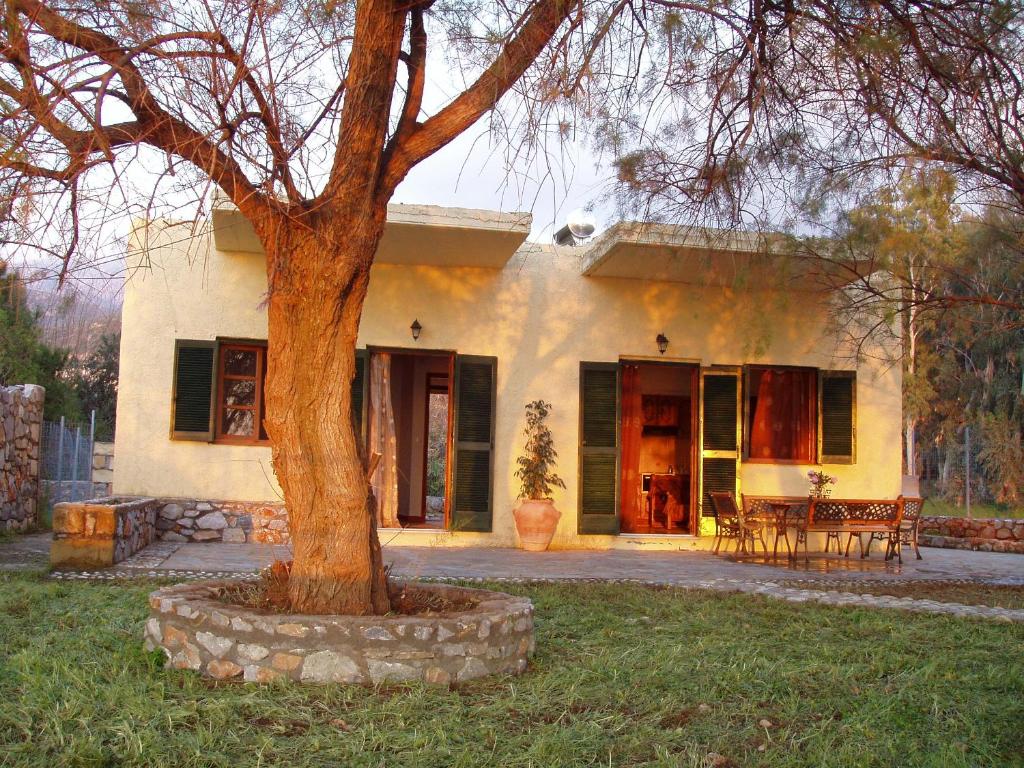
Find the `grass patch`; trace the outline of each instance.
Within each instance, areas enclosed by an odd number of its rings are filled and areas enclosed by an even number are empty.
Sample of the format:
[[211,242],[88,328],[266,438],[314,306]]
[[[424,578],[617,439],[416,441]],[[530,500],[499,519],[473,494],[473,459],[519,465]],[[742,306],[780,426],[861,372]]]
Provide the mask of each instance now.
[[713,752],[737,766],[971,766],[1020,765],[1024,751],[1023,626],[890,611],[789,604],[754,596],[597,584],[498,587],[532,597],[536,605],[538,652],[526,676],[480,681],[452,690],[413,685],[378,690],[338,686],[217,684],[190,673],[163,670],[162,655],[143,652],[140,640],[150,585],[65,583],[14,574],[0,579],[0,765],[21,766],[484,766],[704,766]]
[[1024,609],[1024,586],[975,584],[949,581],[902,582],[831,581],[827,584],[795,580],[778,582],[783,586],[824,591],[843,591],[857,594],[886,595],[896,597],[904,597],[948,603],[955,603],[1014,609]]
[[[973,519],[986,519],[990,518],[1011,519],[1024,518],[1024,507],[1013,507],[991,504],[982,504],[972,503],[971,510]],[[966,517],[966,508],[944,500],[928,498],[925,503],[923,515]]]

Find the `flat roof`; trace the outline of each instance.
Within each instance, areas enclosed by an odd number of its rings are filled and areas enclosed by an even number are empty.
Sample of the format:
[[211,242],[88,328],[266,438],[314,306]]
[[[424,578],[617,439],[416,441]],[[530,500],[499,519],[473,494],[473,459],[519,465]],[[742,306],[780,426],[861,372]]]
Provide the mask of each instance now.
[[770,260],[772,256],[769,237],[759,233],[651,223],[621,222],[609,228],[590,245],[583,257],[580,271],[585,276],[638,279],[713,285],[730,285],[742,274],[749,275],[751,269]]
[[[531,228],[532,214],[520,212],[507,213],[488,210],[412,204],[389,204],[385,228],[375,259],[377,264],[392,264],[502,268],[527,238]],[[219,196],[214,198],[212,209],[214,240],[217,248],[226,251],[262,254],[263,249],[251,225],[231,202]]]

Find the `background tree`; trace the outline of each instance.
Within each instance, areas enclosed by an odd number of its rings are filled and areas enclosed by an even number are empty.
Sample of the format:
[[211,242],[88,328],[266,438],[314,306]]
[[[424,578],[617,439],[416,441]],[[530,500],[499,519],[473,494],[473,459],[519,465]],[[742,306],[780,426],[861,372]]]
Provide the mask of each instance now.
[[75,380],[75,387],[83,412],[87,414],[95,412],[95,440],[113,440],[116,417],[116,408],[119,368],[120,333],[103,335],[100,339],[98,345],[82,363]]
[[907,474],[924,475],[934,493],[959,502],[965,494],[965,427],[972,431],[974,478],[971,491],[975,499],[1017,504],[1024,490],[1021,472],[1021,433],[1024,426],[1024,316],[1019,307],[1024,288],[1024,218],[1003,206],[985,206],[978,215],[953,204],[956,192],[952,177],[937,169],[914,167],[899,186],[883,189],[829,224],[818,223],[830,233],[828,238],[795,238],[793,246],[799,258],[833,293],[837,331],[862,351],[871,337],[882,342],[871,347],[889,350],[888,363],[903,366],[904,439]]
[[59,420],[62,416],[71,421],[78,421],[81,417],[81,408],[75,389],[70,380],[70,355],[66,350],[53,348],[43,343],[37,315],[28,305],[26,288],[18,273],[0,261],[0,386],[30,383],[41,385],[46,389],[45,412],[47,420]]
[[931,297],[943,292],[962,249],[958,241],[959,212],[954,204],[955,181],[947,172],[931,167],[911,167],[897,187],[883,188],[868,201],[849,213],[847,236],[855,241],[859,260],[870,256],[875,273],[868,278],[886,282],[886,294],[892,297],[892,302],[883,302],[878,309],[898,316],[900,330],[899,341],[903,371],[903,400],[905,473],[916,477],[918,473],[916,436],[918,421],[930,408],[935,396],[933,380],[936,352],[934,346],[924,343],[924,334],[934,329],[939,313],[927,311]]

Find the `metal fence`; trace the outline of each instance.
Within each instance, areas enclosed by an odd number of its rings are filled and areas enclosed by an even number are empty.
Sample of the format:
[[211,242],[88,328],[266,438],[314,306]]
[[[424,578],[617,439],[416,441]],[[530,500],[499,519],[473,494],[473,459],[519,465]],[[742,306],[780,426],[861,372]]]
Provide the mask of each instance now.
[[66,422],[63,416],[59,422],[43,422],[42,428],[40,477],[50,504],[61,502],[85,500],[93,497],[92,471],[93,467],[93,447],[95,431],[95,411],[93,411],[88,424],[78,424]]

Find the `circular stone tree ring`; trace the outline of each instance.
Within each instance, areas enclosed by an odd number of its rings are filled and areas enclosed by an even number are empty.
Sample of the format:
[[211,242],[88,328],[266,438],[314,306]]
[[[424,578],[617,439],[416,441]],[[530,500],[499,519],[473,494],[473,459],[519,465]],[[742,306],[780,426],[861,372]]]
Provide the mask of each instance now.
[[170,668],[194,670],[214,679],[241,678],[248,681],[267,682],[285,678],[302,682],[372,684],[387,682],[418,681],[439,684],[465,681],[489,675],[523,673],[534,650],[533,607],[529,599],[496,592],[437,584],[416,584],[417,588],[458,603],[472,602],[471,608],[434,615],[339,616],[272,613],[223,601],[224,591],[239,587],[237,581],[203,581],[162,588],[150,594],[150,615],[145,628],[146,649],[163,649]]

